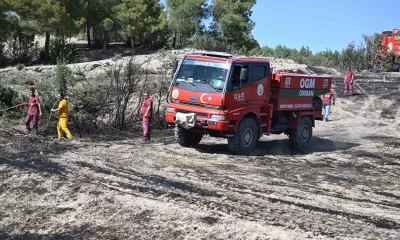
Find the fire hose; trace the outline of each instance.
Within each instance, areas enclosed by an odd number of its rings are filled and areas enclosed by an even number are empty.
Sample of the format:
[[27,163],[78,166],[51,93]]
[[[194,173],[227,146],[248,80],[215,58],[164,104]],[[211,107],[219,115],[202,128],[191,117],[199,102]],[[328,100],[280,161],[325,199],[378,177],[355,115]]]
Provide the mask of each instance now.
[[[46,130],[49,125],[51,118],[52,111],[51,113],[51,111],[55,106],[58,101],[59,100],[55,101],[51,109],[50,110],[49,116],[45,127],[43,128],[45,129],[38,129],[39,132],[42,132]],[[24,103],[21,103],[11,107],[3,109],[0,110],[0,112],[6,111],[16,108],[23,106],[27,106],[29,104],[26,102],[22,102]]]
[[29,104],[25,102],[23,102],[23,103],[15,105],[15,106],[3,109],[0,110],[0,112],[7,111],[12,109],[17,108],[21,106],[25,106]]
[[[51,110],[54,109],[55,106],[58,101],[59,100],[55,101],[51,109],[50,109],[50,113],[45,127],[43,127],[45,128],[38,131],[41,132],[42,132],[46,130],[49,125],[51,118],[52,111]],[[129,135],[137,137],[142,135],[129,133],[128,132],[122,131],[113,127],[103,123],[103,125],[104,125],[115,131]],[[6,111],[23,106],[27,106],[29,104],[25,102],[22,103],[8,108],[2,109],[1,108],[0,112]],[[168,137],[163,137],[157,139],[171,138],[169,135]],[[85,110],[81,109],[82,110],[88,114]]]
[[[54,109],[55,106],[58,101],[57,99],[53,105],[50,111],[49,118],[48,116],[47,122],[44,128],[42,129],[38,129],[39,132],[42,132],[46,130],[49,125],[51,118],[51,114],[52,114],[51,110]],[[27,106],[29,104],[25,102],[23,102],[23,103],[15,105],[15,106],[7,108],[0,110],[0,112],[6,111],[23,106]],[[116,131],[127,134],[128,135],[137,136],[141,136],[139,135],[133,134],[125,132],[124,132],[113,127],[109,126],[105,124],[104,125]],[[82,108],[83,112],[86,112]]]
[[55,101],[51,109],[50,108],[50,111],[47,123],[44,129],[38,131],[41,132],[42,132],[46,130],[49,125],[51,118],[52,111],[51,110],[54,109],[55,106],[58,101],[59,100]]

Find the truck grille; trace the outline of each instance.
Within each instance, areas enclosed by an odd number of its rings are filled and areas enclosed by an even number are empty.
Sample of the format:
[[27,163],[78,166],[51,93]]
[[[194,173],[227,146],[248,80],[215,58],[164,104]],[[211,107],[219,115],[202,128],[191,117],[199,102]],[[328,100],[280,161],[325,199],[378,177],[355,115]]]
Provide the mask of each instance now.
[[206,113],[196,112],[179,109],[176,109],[176,112],[185,113],[196,113],[196,115],[204,117],[208,117],[208,114]]

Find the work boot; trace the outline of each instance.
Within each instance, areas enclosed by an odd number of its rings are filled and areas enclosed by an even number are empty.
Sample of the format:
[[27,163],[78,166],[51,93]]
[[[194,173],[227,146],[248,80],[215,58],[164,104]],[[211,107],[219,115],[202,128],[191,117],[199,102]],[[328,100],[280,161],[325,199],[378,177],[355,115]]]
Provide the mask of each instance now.
[[138,141],[143,144],[149,143],[150,140],[146,139],[142,139]]
[[61,138],[56,138],[55,141],[59,143],[65,142],[67,140],[63,137]]

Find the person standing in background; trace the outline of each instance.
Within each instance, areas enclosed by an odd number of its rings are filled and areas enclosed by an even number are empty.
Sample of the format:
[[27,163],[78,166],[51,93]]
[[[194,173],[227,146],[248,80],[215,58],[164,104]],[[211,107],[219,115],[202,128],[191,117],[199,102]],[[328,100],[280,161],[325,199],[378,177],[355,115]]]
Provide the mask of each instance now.
[[143,104],[141,108],[141,113],[143,121],[143,137],[142,141],[145,142],[147,142],[151,140],[150,132],[151,130],[151,123],[153,108],[153,102],[148,93],[146,91],[144,94],[144,99]]
[[347,96],[347,95],[351,96],[353,92],[353,83],[354,73],[351,68],[352,67],[348,67],[348,70],[345,72],[344,77],[344,95]]
[[33,129],[35,134],[38,135],[38,126],[39,118],[42,114],[41,106],[39,98],[35,93],[35,88],[30,86],[29,91],[29,106],[27,115],[25,120],[26,128],[29,134],[32,130],[30,126],[31,121],[33,121]]

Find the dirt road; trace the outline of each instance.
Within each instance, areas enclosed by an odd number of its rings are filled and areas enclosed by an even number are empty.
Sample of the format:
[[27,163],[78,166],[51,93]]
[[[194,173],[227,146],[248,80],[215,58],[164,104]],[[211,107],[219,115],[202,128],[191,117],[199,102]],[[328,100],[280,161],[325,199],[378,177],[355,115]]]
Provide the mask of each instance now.
[[287,136],[264,136],[251,157],[229,155],[225,140],[205,137],[197,149],[179,147],[172,139],[172,131],[156,132],[152,144],[140,145],[137,138],[118,136],[95,136],[78,138],[75,143],[57,144],[45,138],[30,141],[24,137],[3,134],[0,140],[0,239],[307,239],[400,239],[400,76],[371,75],[365,76],[358,75],[353,97],[343,98],[341,80],[337,79],[337,100],[332,109],[331,122],[317,122],[312,147],[307,154],[297,154],[289,150]]

